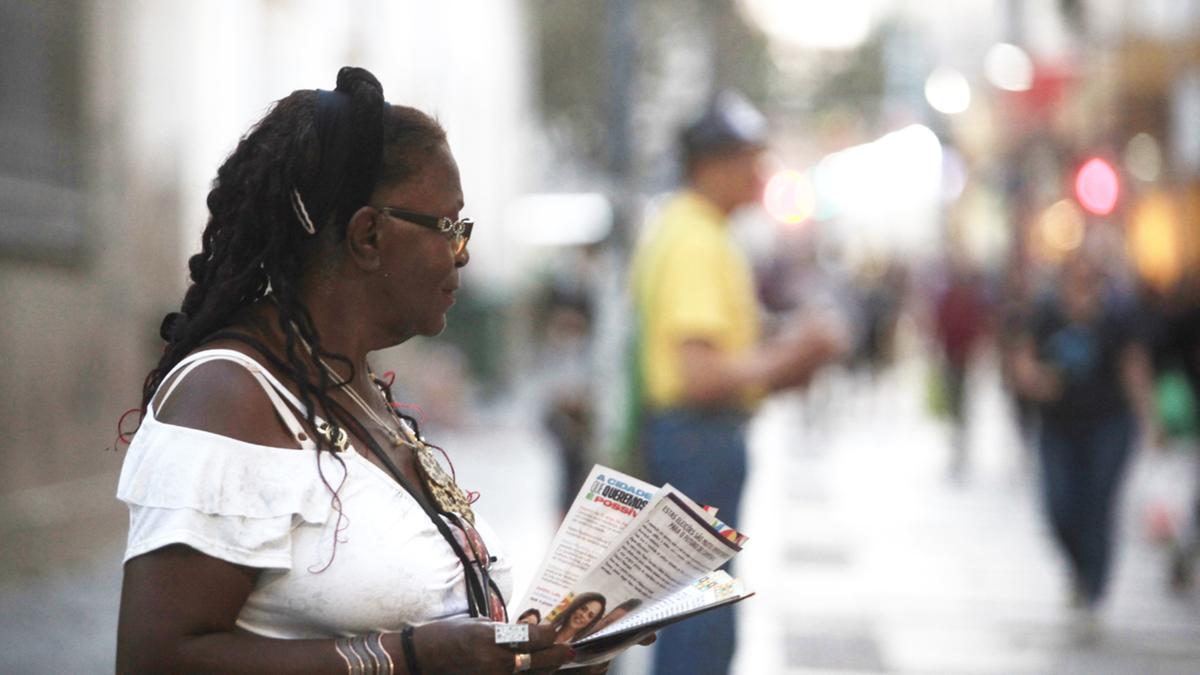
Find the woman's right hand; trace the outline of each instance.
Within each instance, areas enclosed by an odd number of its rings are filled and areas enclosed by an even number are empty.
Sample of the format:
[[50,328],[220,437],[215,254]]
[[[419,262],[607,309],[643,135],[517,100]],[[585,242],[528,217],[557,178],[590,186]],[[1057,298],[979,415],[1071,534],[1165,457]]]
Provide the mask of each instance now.
[[[530,625],[528,642],[505,644],[495,644],[494,623],[485,619],[461,618],[434,622],[417,626],[413,632],[412,640],[419,666],[426,675],[448,675],[457,673],[487,675],[511,675],[515,669],[515,655],[522,653],[530,654],[532,667],[530,673],[551,673],[572,659],[575,652],[567,645],[554,643],[555,631],[550,625]],[[398,634],[388,635],[388,650],[397,664],[403,663],[405,658]]]

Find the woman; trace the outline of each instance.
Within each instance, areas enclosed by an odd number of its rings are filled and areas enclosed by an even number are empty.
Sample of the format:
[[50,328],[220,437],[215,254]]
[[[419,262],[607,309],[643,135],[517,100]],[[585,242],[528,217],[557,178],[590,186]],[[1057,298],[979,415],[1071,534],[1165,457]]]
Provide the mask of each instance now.
[[591,627],[603,616],[605,607],[605,599],[601,594],[589,592],[581,594],[574,598],[563,611],[551,624],[556,634],[554,639],[554,643],[567,644],[576,637],[586,635]]
[[1090,634],[1107,587],[1112,565],[1116,505],[1124,472],[1140,432],[1151,442],[1158,437],[1152,412],[1149,362],[1127,302],[1110,292],[1098,262],[1081,253],[1064,262],[1057,294],[1042,300],[1018,344],[1014,363],[1014,380],[1019,392],[1037,405],[1041,420],[1038,442],[1045,503],[1057,543],[1068,563],[1073,583],[1072,602],[1080,610],[1081,628]]
[[412,420],[396,414],[387,385],[371,374],[367,353],[442,331],[465,265],[471,222],[459,219],[463,199],[458,170],[439,124],[417,110],[385,103],[379,82],[364,69],[342,68],[335,91],[297,91],[283,99],[244,137],[220,169],[207,201],[210,213],[201,251],[188,262],[192,280],[179,313],[164,321],[165,352],[143,391],[144,419],[125,460],[118,493],[132,512],[118,631],[118,672],[475,673],[549,672],[571,659],[549,626],[531,626],[527,643],[497,645],[491,620],[505,621],[503,599],[509,588],[509,563],[456,485],[440,470]]

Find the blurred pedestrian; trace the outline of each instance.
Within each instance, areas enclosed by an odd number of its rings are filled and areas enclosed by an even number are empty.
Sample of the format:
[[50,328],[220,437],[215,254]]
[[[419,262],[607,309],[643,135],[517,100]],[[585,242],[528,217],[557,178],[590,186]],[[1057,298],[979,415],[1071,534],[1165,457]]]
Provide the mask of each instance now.
[[[1190,391],[1193,410],[1195,401],[1200,400],[1200,274],[1190,273],[1179,282],[1170,294],[1166,312],[1163,339],[1164,360],[1181,370]],[[1195,467],[1190,504],[1174,539],[1171,553],[1169,579],[1173,590],[1180,592],[1188,591],[1194,583],[1196,562],[1200,555],[1200,455],[1195,452],[1195,440],[1193,436],[1192,444],[1193,460]],[[1195,429],[1187,429],[1194,435]]]
[[1137,435],[1139,418],[1143,433],[1155,434],[1151,405],[1149,359],[1134,328],[1133,305],[1109,289],[1097,264],[1082,253],[1064,262],[1057,292],[1039,302],[1019,343],[1014,365],[1016,387],[1036,405],[1041,419],[1038,441],[1045,501],[1056,542],[1067,559],[1072,579],[1072,605],[1082,611],[1083,624],[1089,631],[1095,627],[1095,612],[1105,593],[1111,570],[1115,509],[1122,478]]
[[[817,368],[845,350],[846,339],[840,325],[830,320],[808,321],[768,344],[760,344],[757,301],[750,266],[729,235],[727,218],[736,208],[757,201],[761,193],[760,162],[766,139],[765,119],[736,93],[721,93],[701,117],[681,132],[686,186],[666,203],[637,248],[632,269],[639,324],[639,370],[643,386],[642,447],[650,481],[670,483],[700,502],[720,507],[722,520],[736,527],[746,470],[744,426],[755,401],[766,392],[805,384]],[[724,609],[704,614],[664,630],[655,657],[655,673],[697,675],[728,673],[735,645],[734,610]]]
[[860,307],[861,323],[855,353],[856,365],[866,370],[869,382],[873,385],[880,374],[891,365],[895,354],[895,336],[902,310],[908,283],[906,270],[899,262],[890,258],[872,260],[862,266],[855,280],[855,289]]
[[935,335],[940,353],[939,361],[946,406],[952,424],[950,473],[953,478],[961,478],[966,468],[967,458],[967,377],[982,338],[987,334],[989,311],[981,274],[970,266],[963,256],[952,256],[948,266],[946,282],[936,301],[935,312]]

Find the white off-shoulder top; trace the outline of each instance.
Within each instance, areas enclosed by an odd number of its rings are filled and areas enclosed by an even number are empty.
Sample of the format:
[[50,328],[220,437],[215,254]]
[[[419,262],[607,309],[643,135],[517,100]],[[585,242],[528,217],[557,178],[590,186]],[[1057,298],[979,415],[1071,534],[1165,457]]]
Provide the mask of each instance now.
[[[323,638],[399,630],[405,626],[468,614],[464,573],[461,562],[418,503],[389,475],[351,447],[343,453],[317,452],[296,417],[303,405],[254,359],[237,351],[212,349],[194,353],[182,361],[163,382],[169,383],[163,402],[190,370],[215,359],[239,362],[256,377],[302,449],[260,446],[205,431],[158,422],[151,404],[126,454],[116,495],[130,507],[130,526],[125,561],[171,544],[184,544],[213,557],[263,570],[237,619],[237,626],[260,635],[282,638]],[[511,564],[488,525],[477,515],[476,524],[492,556],[491,575],[506,599],[511,593]],[[334,488],[344,516],[339,530],[334,498]]]

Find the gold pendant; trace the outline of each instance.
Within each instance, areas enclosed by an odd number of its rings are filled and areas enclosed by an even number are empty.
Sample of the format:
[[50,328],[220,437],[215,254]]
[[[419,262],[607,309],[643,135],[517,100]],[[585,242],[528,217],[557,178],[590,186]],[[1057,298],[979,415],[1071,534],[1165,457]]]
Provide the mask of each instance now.
[[442,468],[429,448],[424,443],[413,448],[417,458],[418,468],[428,491],[440,510],[458,515],[474,525],[473,513],[464,492]]

